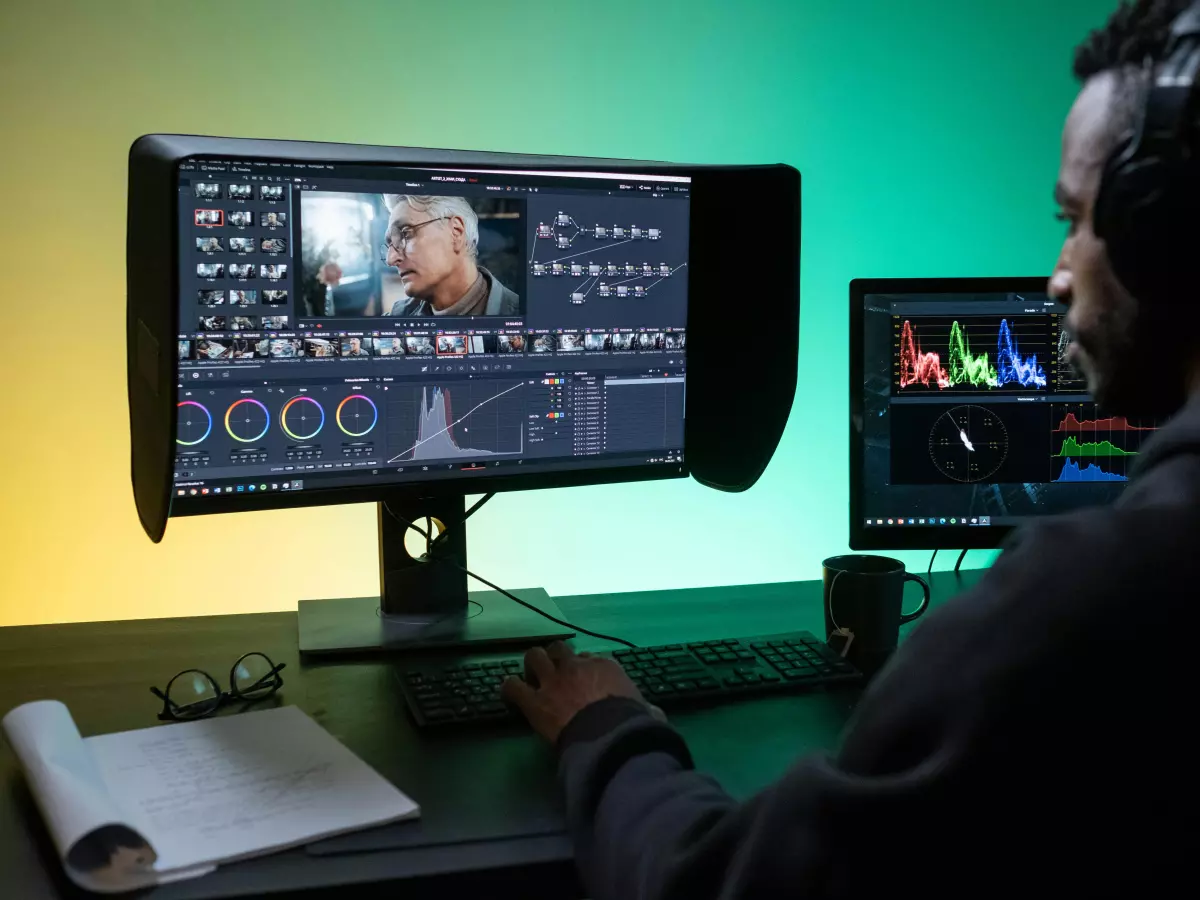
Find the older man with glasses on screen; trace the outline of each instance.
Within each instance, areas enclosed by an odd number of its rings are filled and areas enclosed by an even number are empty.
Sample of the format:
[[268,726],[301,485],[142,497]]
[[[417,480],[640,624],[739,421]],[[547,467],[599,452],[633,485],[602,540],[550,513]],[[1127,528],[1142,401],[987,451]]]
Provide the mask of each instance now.
[[380,249],[382,260],[398,271],[408,297],[394,302],[389,315],[396,317],[435,316],[514,316],[520,313],[519,296],[503,285],[485,268],[478,264],[478,216],[465,198],[451,196],[386,195],[385,200],[391,211],[385,242]]

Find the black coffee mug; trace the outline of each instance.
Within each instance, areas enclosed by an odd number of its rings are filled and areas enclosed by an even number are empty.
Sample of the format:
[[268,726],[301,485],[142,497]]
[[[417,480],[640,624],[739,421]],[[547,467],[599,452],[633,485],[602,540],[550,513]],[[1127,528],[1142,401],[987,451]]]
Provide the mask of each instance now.
[[[930,587],[922,578],[906,572],[903,562],[888,557],[869,555],[845,555],[826,559],[823,563],[824,605],[827,640],[838,634],[835,646],[845,646],[845,657],[867,676],[878,670],[897,646],[900,625],[913,621],[925,612],[930,599]],[[907,614],[902,611],[904,586],[908,580],[919,584],[923,591],[922,603],[913,611]]]

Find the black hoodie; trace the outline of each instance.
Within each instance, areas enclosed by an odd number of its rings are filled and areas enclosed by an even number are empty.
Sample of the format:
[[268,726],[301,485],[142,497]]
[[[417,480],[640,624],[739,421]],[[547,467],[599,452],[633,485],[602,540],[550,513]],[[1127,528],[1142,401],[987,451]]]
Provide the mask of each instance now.
[[1196,771],[1200,764],[1200,708],[1192,672],[1200,585],[1200,406],[1195,400],[1147,443],[1129,487],[1116,505],[1055,517],[1017,531],[991,570],[973,589],[929,614],[865,692],[834,756],[802,758],[775,784],[744,803],[735,802],[713,780],[694,771],[684,740],[634,700],[611,698],[584,709],[564,729],[559,745],[569,823],[584,884],[594,900],[915,896],[1140,896],[1167,886],[1188,893],[1200,840]]

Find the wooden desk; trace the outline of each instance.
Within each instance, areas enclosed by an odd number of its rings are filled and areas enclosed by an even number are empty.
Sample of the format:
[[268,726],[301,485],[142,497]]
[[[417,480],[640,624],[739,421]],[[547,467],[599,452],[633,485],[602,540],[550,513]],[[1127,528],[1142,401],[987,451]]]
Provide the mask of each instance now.
[[[154,726],[160,704],[148,691],[183,668],[202,668],[224,682],[239,655],[255,649],[287,665],[280,702],[299,706],[422,805],[421,822],[389,826],[391,849],[368,853],[320,855],[301,849],[225,867],[206,877],[139,894],[165,900],[303,893],[305,897],[326,896],[353,884],[355,896],[469,896],[540,898],[580,896],[568,842],[562,830],[552,755],[522,726],[444,734],[418,732],[408,719],[390,658],[300,664],[294,612],[12,628],[0,629],[0,713],[29,700],[53,698],[65,701],[84,736]],[[823,633],[820,582],[812,582],[558,598],[565,615],[582,626],[649,644],[763,634],[800,629]],[[745,797],[774,781],[800,754],[832,749],[857,694],[841,692],[769,699],[677,714],[671,717],[687,738],[700,768],[715,775],[734,796]],[[0,860],[7,897],[36,898],[86,896],[67,881],[7,742],[0,741]],[[978,572],[934,575],[935,604],[972,583]],[[582,649],[608,647],[586,637],[578,642]]]

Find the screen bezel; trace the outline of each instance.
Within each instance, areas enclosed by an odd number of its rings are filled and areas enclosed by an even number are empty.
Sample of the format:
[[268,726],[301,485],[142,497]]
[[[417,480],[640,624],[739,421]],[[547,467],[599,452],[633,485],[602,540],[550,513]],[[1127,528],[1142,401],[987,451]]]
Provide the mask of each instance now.
[[[612,468],[538,473],[517,483],[496,481],[494,489],[515,490],[688,476],[713,489],[736,493],[752,488],[770,463],[785,428],[795,394],[800,311],[801,175],[794,167],[780,163],[737,165],[667,163],[650,161],[172,134],[146,134],[134,140],[129,149],[126,272],[126,354],[132,486],[138,518],[151,541],[161,541],[169,516],[420,497],[434,493],[473,494],[484,485],[479,479],[436,484],[366,485],[361,489],[330,489],[304,499],[302,490],[243,499],[230,508],[218,497],[177,498],[173,482],[178,385],[175,341],[179,331],[178,163],[189,158],[330,163],[379,163],[403,167],[529,170],[687,176],[692,179],[689,248],[687,417],[684,423],[685,465],[655,464],[648,469]],[[729,283],[720,261],[728,255],[726,223],[744,218],[747,197],[770,198],[756,207],[756,243],[760,256],[752,285],[759,296],[771,298],[776,337],[775,352],[757,362],[761,381],[751,393],[730,374],[727,355]],[[728,440],[730,408],[756,425],[733,444]]]
[[864,437],[862,428],[865,391],[865,297],[870,294],[1021,293],[1046,292],[1048,277],[984,277],[980,278],[911,278],[855,279],[849,283],[850,321],[849,375],[850,379],[849,455],[849,545],[852,550],[991,549],[999,547],[1016,526],[951,526],[900,528],[867,528],[864,524]]

